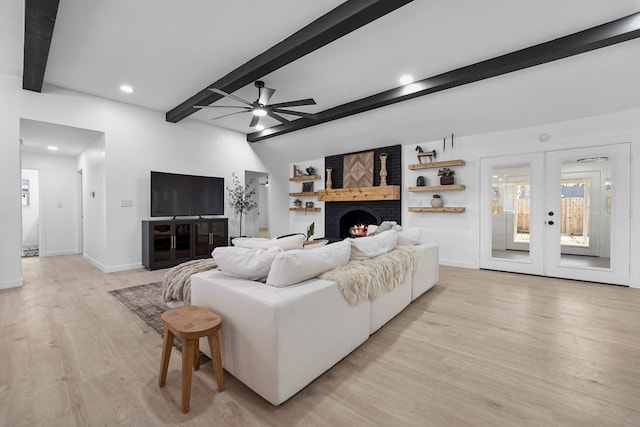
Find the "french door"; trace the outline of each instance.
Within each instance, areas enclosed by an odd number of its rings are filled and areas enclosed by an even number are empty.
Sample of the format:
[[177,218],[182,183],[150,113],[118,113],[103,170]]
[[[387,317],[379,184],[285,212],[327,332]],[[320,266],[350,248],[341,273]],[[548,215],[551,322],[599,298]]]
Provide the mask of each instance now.
[[481,268],[625,285],[629,285],[629,212],[630,148],[628,143],[606,146],[481,159],[481,237],[480,264]]

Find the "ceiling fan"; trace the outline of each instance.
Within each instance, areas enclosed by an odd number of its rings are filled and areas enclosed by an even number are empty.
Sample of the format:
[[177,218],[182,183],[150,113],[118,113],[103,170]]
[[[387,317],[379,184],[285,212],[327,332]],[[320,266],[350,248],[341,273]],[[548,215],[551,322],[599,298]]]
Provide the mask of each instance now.
[[272,104],[267,104],[276,90],[266,87],[263,81],[257,80],[254,85],[258,88],[258,97],[254,102],[250,102],[216,88],[207,88],[211,91],[232,99],[244,104],[244,106],[202,105],[193,106],[196,108],[239,108],[243,110],[213,118],[214,120],[233,115],[249,112],[253,114],[249,127],[258,127],[261,117],[268,116],[284,124],[291,122],[281,114],[297,116],[310,119],[316,119],[317,115],[315,114],[285,109],[285,107],[290,107],[312,105],[316,104],[315,100],[311,98]]

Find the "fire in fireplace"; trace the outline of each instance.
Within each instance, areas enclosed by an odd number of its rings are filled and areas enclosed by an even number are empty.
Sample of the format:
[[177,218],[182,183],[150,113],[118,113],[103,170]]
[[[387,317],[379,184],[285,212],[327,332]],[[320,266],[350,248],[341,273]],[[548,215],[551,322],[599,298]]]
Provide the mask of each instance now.
[[367,235],[368,224],[356,224],[349,228],[349,232],[351,237],[363,237]]

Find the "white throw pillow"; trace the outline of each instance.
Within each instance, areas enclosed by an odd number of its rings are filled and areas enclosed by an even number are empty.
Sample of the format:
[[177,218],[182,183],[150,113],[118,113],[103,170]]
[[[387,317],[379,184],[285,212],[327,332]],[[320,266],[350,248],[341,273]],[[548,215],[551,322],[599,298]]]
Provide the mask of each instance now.
[[279,253],[274,260],[266,282],[269,285],[276,287],[284,287],[313,278],[324,272],[347,263],[351,249],[350,241],[344,240],[343,241],[320,247],[316,249],[302,250],[293,250]]
[[306,238],[303,234],[295,234],[295,235],[283,237],[278,239],[254,238],[245,238],[239,237],[232,240],[232,244],[236,247],[247,248],[251,248],[268,249],[274,247],[278,247],[284,250],[299,249],[303,249],[303,244]]
[[398,225],[396,221],[383,221],[377,228],[376,233],[379,234],[389,230],[402,231],[402,226]]
[[397,232],[398,237],[397,246],[414,245],[419,244],[421,240],[421,229],[417,227],[413,227],[415,228],[411,228],[401,231]]
[[212,253],[212,257],[222,271],[227,275],[244,278],[252,280],[261,280],[268,276],[274,258],[283,250],[277,247],[266,249],[256,249],[233,247],[216,247]]
[[396,247],[398,238],[397,232],[390,230],[376,235],[359,238],[350,238],[351,246],[351,252],[350,259],[355,260],[361,260],[366,259],[386,253],[392,250]]

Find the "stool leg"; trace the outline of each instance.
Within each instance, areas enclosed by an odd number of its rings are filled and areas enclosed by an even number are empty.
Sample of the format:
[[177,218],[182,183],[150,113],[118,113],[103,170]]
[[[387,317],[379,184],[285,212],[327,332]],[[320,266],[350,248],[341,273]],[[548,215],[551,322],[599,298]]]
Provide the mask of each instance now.
[[191,387],[193,367],[193,357],[195,340],[191,339],[183,339],[182,352],[182,409],[183,413],[187,413],[189,411]]
[[159,387],[163,387],[166,382],[167,373],[170,357],[174,336],[173,332],[169,330],[169,328],[165,327],[163,345],[161,358],[161,362],[159,378]]
[[218,386],[218,390],[221,391],[225,390],[223,368],[222,364],[218,332],[217,331],[207,337],[212,358],[213,369],[216,379]]
[[194,369],[196,371],[198,371],[200,367],[200,358],[199,343],[199,339],[195,339],[195,343],[193,363]]

